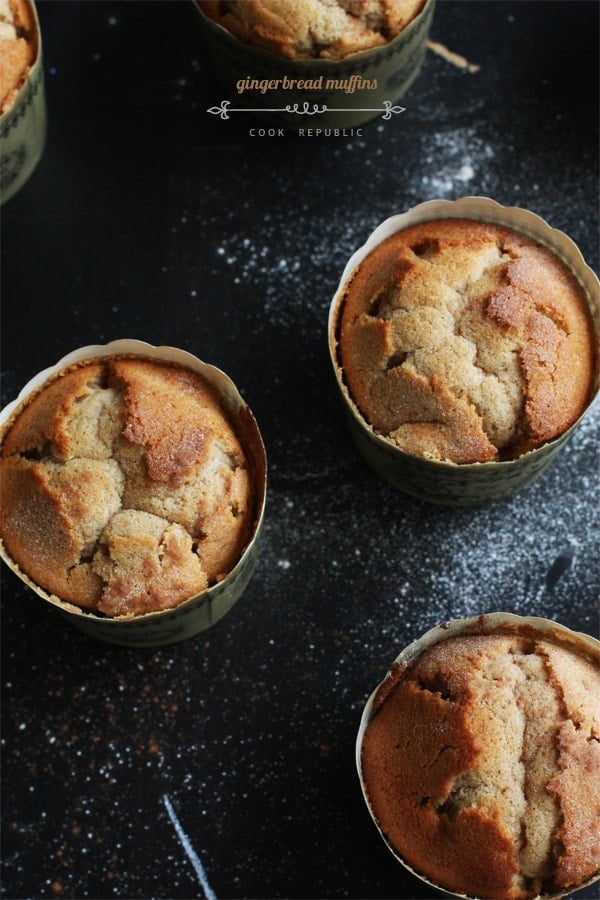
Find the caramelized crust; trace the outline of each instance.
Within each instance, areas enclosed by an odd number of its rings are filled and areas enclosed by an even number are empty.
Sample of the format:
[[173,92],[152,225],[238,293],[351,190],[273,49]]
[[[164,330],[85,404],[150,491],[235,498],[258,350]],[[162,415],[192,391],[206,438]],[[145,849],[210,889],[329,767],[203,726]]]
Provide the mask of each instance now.
[[0,461],[0,534],[10,556],[34,582],[63,599],[106,616],[131,615],[171,607],[224,578],[238,560],[249,537],[253,511],[252,481],[245,453],[213,387],[194,371],[148,359],[110,357],[74,367],[54,380],[28,402],[7,429]]
[[597,353],[593,324],[584,289],[563,262],[547,248],[510,229],[468,220],[446,219],[413,226],[390,237],[365,258],[352,275],[345,290],[338,328],[338,356],[349,391],[362,414],[374,429],[414,456],[465,463],[513,458],[562,434],[581,415],[592,395]]
[[32,8],[28,0],[0,0],[0,115],[11,107],[19,91],[24,84],[37,55],[38,42]]
[[592,661],[563,646],[506,634],[453,637],[432,647],[406,667],[395,667],[376,696],[373,716],[365,732],[362,748],[362,773],[369,802],[383,834],[400,856],[416,871],[444,889],[495,900],[516,900],[574,889],[600,872],[600,671],[598,659]]
[[221,25],[242,42],[270,50],[291,59],[311,58],[338,59],[360,51],[385,44],[394,37],[416,17],[423,7],[425,0],[328,0],[245,0],[241,2],[221,2],[217,0],[198,0],[200,7],[207,16]]

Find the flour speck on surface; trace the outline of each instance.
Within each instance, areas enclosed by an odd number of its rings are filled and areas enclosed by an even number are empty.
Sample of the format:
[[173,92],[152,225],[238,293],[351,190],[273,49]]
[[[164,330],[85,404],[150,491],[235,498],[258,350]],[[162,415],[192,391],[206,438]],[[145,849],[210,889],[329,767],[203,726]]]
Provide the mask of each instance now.
[[478,137],[474,128],[466,128],[446,131],[432,136],[429,152],[425,156],[421,183],[429,199],[444,198],[452,194],[459,196],[461,190],[477,179],[481,170],[494,156],[493,148]]

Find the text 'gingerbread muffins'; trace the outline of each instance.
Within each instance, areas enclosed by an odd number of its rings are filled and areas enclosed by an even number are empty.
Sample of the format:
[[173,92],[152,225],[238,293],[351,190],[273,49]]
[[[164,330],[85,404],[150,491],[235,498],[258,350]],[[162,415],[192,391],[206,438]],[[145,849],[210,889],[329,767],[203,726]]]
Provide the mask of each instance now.
[[107,356],[70,367],[42,389],[11,419],[4,438],[0,463],[0,533],[7,552],[30,579],[50,593],[95,614],[111,617],[131,616],[171,608],[224,579],[238,561],[250,537],[255,515],[252,474],[240,436],[236,433],[215,389],[198,373],[179,365],[138,357]]
[[513,459],[561,435],[577,420],[591,399],[596,371],[594,327],[585,293],[577,278],[555,253],[526,235],[505,226],[467,219],[447,218],[413,225],[387,238],[363,259],[346,284],[337,327],[338,358],[351,398],[372,428],[405,452],[418,457],[461,464]]
[[508,629],[486,634],[459,634],[433,644],[410,661],[398,660],[375,694],[361,746],[361,773],[363,789],[374,818],[391,848],[417,873],[433,884],[460,895],[499,900],[519,900],[541,896],[560,896],[593,880],[600,871],[600,672],[598,653],[588,654],[538,634],[512,633]]

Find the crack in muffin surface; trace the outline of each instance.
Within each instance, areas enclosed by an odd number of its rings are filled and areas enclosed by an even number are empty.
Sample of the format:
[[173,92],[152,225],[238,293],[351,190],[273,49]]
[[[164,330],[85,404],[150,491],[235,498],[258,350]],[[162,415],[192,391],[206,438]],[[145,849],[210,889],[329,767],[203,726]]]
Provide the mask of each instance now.
[[82,364],[56,378],[21,409],[4,436],[0,466],[3,507],[0,522],[6,550],[27,575],[51,593],[99,614],[128,616],[175,606],[225,577],[240,556],[250,533],[253,502],[251,475],[244,449],[215,389],[197,373],[180,366],[139,357],[105,357],[101,361]]
[[600,664],[553,642],[501,634],[455,638],[440,643],[404,668],[394,669],[375,697],[372,717],[364,734],[361,753],[363,780],[373,813],[387,839],[409,864],[444,888],[490,898],[525,898],[573,888],[600,871],[599,800],[596,787],[600,776]]

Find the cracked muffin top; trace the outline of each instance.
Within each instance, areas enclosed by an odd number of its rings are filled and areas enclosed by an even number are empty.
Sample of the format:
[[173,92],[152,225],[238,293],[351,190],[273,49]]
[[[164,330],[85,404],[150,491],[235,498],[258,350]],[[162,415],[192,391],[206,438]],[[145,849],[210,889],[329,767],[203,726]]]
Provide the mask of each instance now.
[[407,453],[431,459],[465,463],[512,459],[564,433],[578,418],[590,401],[596,372],[596,349],[593,322],[584,290],[569,268],[550,249],[509,228],[465,219],[441,219],[409,227],[387,238],[360,263],[345,286],[337,326],[337,357],[352,399],[369,424]]
[[0,535],[11,558],[33,581],[48,592],[98,615],[127,617],[175,606],[224,578],[240,558],[253,526],[253,485],[247,456],[215,389],[197,371],[142,357],[105,357],[71,367],[41,389],[10,421],[2,444],[0,463]]
[[34,18],[30,4],[24,0],[0,0],[0,114],[8,110],[12,105],[19,91],[23,85],[35,60],[37,52],[37,38]]
[[245,0],[241,2],[226,0],[198,0],[200,7],[207,16],[221,25],[242,42],[267,49],[291,59],[312,58],[339,59],[360,51],[383,45],[393,38],[415,18],[424,6],[425,0]]
[[581,655],[572,647],[541,638],[505,633],[454,636],[433,646],[408,663],[396,663],[374,697],[373,713],[362,740],[362,778],[371,808],[384,836],[403,860],[424,877],[447,890],[495,900],[512,900],[569,892],[600,873],[600,659]]

